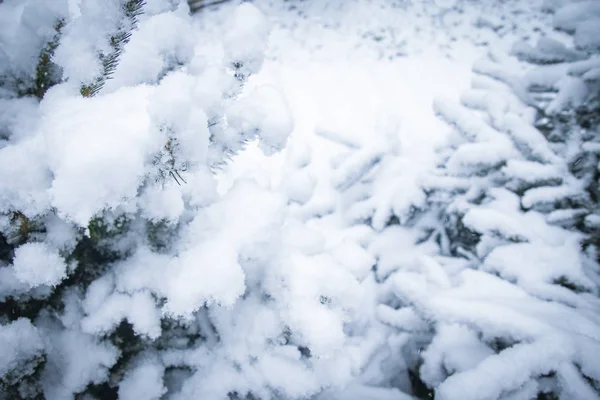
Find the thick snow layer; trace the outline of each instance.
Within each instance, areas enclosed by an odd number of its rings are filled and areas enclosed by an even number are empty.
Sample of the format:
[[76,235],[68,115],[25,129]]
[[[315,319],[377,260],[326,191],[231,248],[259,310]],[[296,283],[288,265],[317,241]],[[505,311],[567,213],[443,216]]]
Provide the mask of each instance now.
[[[108,374],[108,369],[116,362],[119,352],[114,346],[105,342],[99,343],[94,337],[75,331],[63,331],[50,327],[46,333],[46,340],[48,344],[47,363],[42,373],[42,384],[45,398],[58,400],[69,396],[85,389],[89,382],[99,383],[105,380]],[[85,357],[80,356],[85,353]]]
[[13,268],[17,279],[26,284],[32,287],[43,285],[53,286],[58,284],[62,279],[66,277],[67,267],[64,259],[58,254],[57,250],[51,248],[44,243],[27,243],[15,249],[15,257],[13,261]]
[[[594,240],[571,230],[583,226],[591,231],[600,225],[585,186],[594,174],[576,178],[568,169],[579,163],[597,166],[598,143],[579,144],[577,134],[567,143],[552,143],[533,125],[539,113],[563,119],[565,110],[585,105],[597,88],[600,64],[590,53],[598,50],[597,1],[366,1],[230,2],[190,16],[186,1],[149,0],[111,78],[94,97],[81,97],[79,88],[103,75],[100,55],[110,53],[113,34],[133,22],[123,18],[122,0],[75,0],[46,4],[39,0],[0,0],[0,78],[32,79],[40,51],[56,33],[57,17],[65,22],[54,58],[65,78],[40,99],[18,98],[15,87],[0,90],[0,300],[10,306],[0,313],[0,340],[8,348],[0,354],[0,378],[49,400],[88,396],[107,387],[124,399],[223,399],[408,400],[429,390],[442,400],[531,399],[550,390],[565,398],[598,398],[589,382],[600,382],[599,273]],[[580,147],[594,153],[579,160]]]
[[15,1],[5,1],[0,16],[0,60],[4,56],[8,62],[0,62],[0,74],[6,73],[7,66],[14,71],[26,75],[32,74],[35,70],[40,50],[44,47],[46,42],[54,36],[55,32],[54,27],[57,20],[65,15],[67,10],[67,0],[61,0],[49,2],[41,0]]
[[[471,211],[463,223],[489,237],[528,242],[513,246],[531,246],[531,256],[551,248],[553,252],[539,260],[515,258],[506,263],[500,252],[490,254],[486,273],[452,275],[464,270],[464,264],[442,260],[423,261],[422,254],[434,253],[428,244],[414,246],[420,239],[412,229],[394,226],[383,229],[393,217],[408,222],[411,208],[423,207],[423,175],[435,166],[434,151],[452,128],[435,118],[435,113],[459,129],[468,141],[481,140],[485,143],[463,148],[448,165],[466,174],[482,165],[501,168],[503,175],[525,187],[541,180],[560,185],[566,170],[540,133],[530,125],[536,113],[523,104],[529,96],[519,78],[523,71],[495,63],[479,63],[476,71],[494,77],[472,76],[470,66],[488,50],[477,45],[487,41],[508,54],[516,38],[529,40],[538,21],[506,23],[523,12],[524,2],[510,3],[516,14],[497,19],[476,17],[473,2],[458,15],[462,2],[449,2],[435,19],[452,33],[430,38],[431,25],[419,22],[435,13],[423,3],[393,7],[377,2],[377,7],[353,0],[338,8],[328,2],[297,5],[298,14],[291,17],[275,5],[258,1],[257,6],[274,14],[275,28],[262,73],[250,80],[249,91],[266,83],[282,87],[296,122],[285,153],[267,159],[251,146],[220,176],[220,190],[225,193],[238,176],[255,176],[266,187],[282,188],[290,202],[290,209],[322,231],[336,231],[348,224],[359,224],[365,221],[382,233],[369,233],[367,250],[375,259],[377,280],[398,274],[395,305],[425,303],[423,312],[380,305],[375,313],[380,322],[404,332],[426,332],[427,321],[438,320],[434,308],[440,306],[440,318],[445,324],[426,354],[421,373],[434,386],[446,380],[438,393],[448,399],[479,398],[496,399],[508,389],[518,399],[537,392],[537,386],[528,377],[547,373],[546,365],[557,367],[574,353],[552,353],[542,360],[534,357],[537,351],[558,344],[550,337],[497,358],[487,339],[500,336],[528,339],[542,330],[552,330],[530,316],[524,317],[497,305],[487,298],[530,299],[522,288],[565,299],[551,284],[561,277],[588,288],[588,278],[575,268],[569,267],[574,259],[572,248],[559,247],[565,236],[547,226],[543,215],[532,212],[524,217],[518,197],[500,205]],[[512,51],[524,60],[545,60],[544,55],[552,52],[552,61],[577,61],[585,56],[549,38],[534,47],[515,47]],[[329,397],[401,398],[392,391],[376,391],[362,385],[322,394]],[[562,97],[555,100],[556,105],[577,104],[584,95],[572,84],[565,83]],[[564,66],[551,75],[537,77],[558,90]],[[466,39],[461,33],[471,16],[479,28]],[[428,297],[447,289],[453,293],[430,305]],[[304,241],[306,248],[315,249],[319,239],[309,240],[294,235],[295,242]],[[501,375],[503,364],[522,359],[517,368]],[[341,247],[359,266],[360,254]],[[472,81],[477,91],[461,97]],[[464,279],[469,288],[451,290]],[[473,383],[481,377],[491,375],[481,386]],[[498,274],[520,286],[507,283],[491,274]],[[530,285],[532,281],[547,283],[543,288]],[[505,33],[502,39],[497,38],[494,30]],[[436,289],[420,291],[421,284]],[[475,119],[472,109],[483,111]],[[455,105],[459,97],[466,108]],[[550,16],[539,16],[548,25]],[[464,297],[452,304],[453,296]],[[454,184],[468,185],[469,179]],[[453,372],[457,378],[445,380]],[[497,321],[488,315],[498,313]]]
[[242,5],[236,8],[229,23],[232,28],[228,30],[225,40],[225,54],[227,60],[241,70],[242,74],[247,75],[258,71],[262,64],[264,51],[266,47],[267,37],[270,31],[269,23],[264,14],[260,12],[257,8],[250,4],[243,3]]
[[562,7],[558,8],[554,17],[553,23],[555,27],[567,31],[577,31],[579,23],[590,21],[600,16],[600,4],[596,1],[593,0],[589,1],[577,1],[570,4],[566,4]]
[[[3,344],[3,350],[0,356],[0,377],[16,369],[19,368],[19,364],[26,360],[41,356],[44,345],[40,333],[34,325],[27,319],[21,318],[9,324],[0,326],[0,338]],[[19,372],[15,370],[16,374],[15,378],[18,377]],[[22,371],[31,373],[32,371]]]
[[140,360],[134,368],[128,372],[125,378],[120,384],[118,393],[120,399],[129,400],[133,400],[141,398],[151,400],[159,400],[166,391],[166,389],[163,385],[163,381],[164,367],[156,357],[149,356],[144,359]]
[[112,50],[110,46],[110,36],[118,29],[122,19],[120,0],[109,0],[103,3],[87,0],[82,0],[77,7],[79,12],[75,15],[70,15],[71,23],[67,24],[63,33],[60,44],[56,50],[55,57],[56,63],[62,67],[64,76],[72,81],[87,84],[92,83],[95,77],[101,74],[102,64],[97,56],[99,52],[106,54]]
[[145,159],[149,153],[160,145],[155,135],[149,135],[149,119],[146,112],[147,98],[151,88],[140,86],[123,90],[113,94],[90,99],[69,97],[58,90],[48,94],[42,105],[44,138],[47,146],[51,149],[48,163],[54,178],[48,191],[53,206],[57,208],[58,212],[83,226],[98,212],[103,209],[117,206],[125,198],[134,198],[145,172],[144,167]]

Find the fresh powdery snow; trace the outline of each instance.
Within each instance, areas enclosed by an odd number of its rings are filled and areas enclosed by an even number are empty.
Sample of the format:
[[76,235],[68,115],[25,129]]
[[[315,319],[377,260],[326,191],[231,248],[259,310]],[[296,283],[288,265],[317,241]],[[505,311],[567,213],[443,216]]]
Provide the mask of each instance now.
[[600,2],[595,0],[265,0],[195,1],[194,14],[185,0],[0,0],[0,399],[403,400],[600,400]]

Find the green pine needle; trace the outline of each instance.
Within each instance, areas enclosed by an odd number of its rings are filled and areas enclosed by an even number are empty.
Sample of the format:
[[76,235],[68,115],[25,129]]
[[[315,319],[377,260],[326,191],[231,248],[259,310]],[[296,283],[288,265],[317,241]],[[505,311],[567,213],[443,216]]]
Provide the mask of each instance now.
[[57,79],[56,66],[52,60],[55,51],[59,44],[62,29],[64,25],[64,20],[60,19],[56,24],[54,28],[56,33],[40,53],[36,68],[34,85],[29,94],[36,96],[40,100],[43,98],[48,89],[58,83],[59,79]]
[[129,42],[132,35],[132,31],[136,29],[139,16],[143,13],[143,7],[145,4],[145,0],[127,0],[123,6],[125,17],[128,23],[124,24],[115,35],[111,36],[110,40],[111,52],[107,54],[100,54],[99,56],[102,63],[102,73],[90,84],[81,86],[80,92],[83,97],[93,97],[102,89],[107,80],[111,79],[117,67],[125,45]]

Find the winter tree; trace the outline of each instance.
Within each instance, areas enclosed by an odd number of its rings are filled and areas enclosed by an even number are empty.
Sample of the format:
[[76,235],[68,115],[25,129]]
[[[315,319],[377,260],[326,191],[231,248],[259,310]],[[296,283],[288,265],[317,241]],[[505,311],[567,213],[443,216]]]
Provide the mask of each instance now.
[[[269,55],[271,21],[258,9],[270,2],[241,2],[191,16],[189,9],[222,1],[144,0],[0,0],[0,237],[0,399],[246,399],[395,400],[600,399],[600,282],[598,185],[600,154],[600,10],[596,1],[546,0],[544,8],[553,21],[552,28],[516,43],[509,54],[495,47],[473,67],[472,87],[458,100],[437,99],[432,108],[450,133],[437,151],[418,153],[399,138],[403,124],[395,104],[379,106],[371,126],[356,140],[327,127],[315,126],[318,146],[312,146],[294,131],[298,125],[281,90],[257,77]],[[417,4],[418,18],[433,16],[435,29],[451,29],[472,2]],[[231,166],[254,150],[277,165],[279,181],[252,170],[222,178]],[[360,25],[367,41],[397,46],[380,53],[399,57],[395,33]],[[490,30],[474,35],[479,46],[491,35],[505,35],[504,21],[485,16],[468,22]],[[324,12],[339,6],[333,3],[305,8],[284,4],[300,16],[311,7]],[[451,35],[443,39],[445,55],[456,38]],[[408,1],[390,5],[410,13]],[[216,19],[210,31],[200,29],[209,19]]]
[[457,102],[440,99],[433,104],[437,115],[453,127],[453,133],[439,151],[438,167],[431,173],[411,173],[401,143],[395,143],[393,133],[380,135],[389,139],[350,150],[334,168],[333,183],[342,193],[342,209],[350,224],[365,224],[376,231],[368,249],[376,257],[375,276],[381,284],[377,320],[394,329],[396,347],[389,347],[390,356],[380,364],[389,375],[380,384],[397,387],[420,398],[453,399],[596,399],[600,397],[600,366],[594,355],[600,352],[599,320],[600,267],[597,248],[598,112],[598,20],[597,2],[547,3],[547,12],[554,12],[555,37],[542,37],[534,46],[525,41],[513,45],[512,57],[492,49],[488,58],[475,64],[472,88]]
[[223,24],[218,43],[204,43],[197,33],[186,2],[167,0],[53,1],[11,0],[0,3],[0,130],[2,137],[0,152],[0,339],[0,391],[5,398],[89,398],[150,399],[303,398],[348,381],[356,364],[348,329],[355,319],[364,293],[359,278],[348,269],[349,260],[335,255],[333,246],[316,239],[315,233],[285,210],[290,197],[243,178],[224,194],[218,192],[214,174],[250,141],[269,154],[281,150],[294,126],[286,102],[275,87],[267,85],[246,89],[247,80],[261,68],[270,22],[249,2],[238,6]]

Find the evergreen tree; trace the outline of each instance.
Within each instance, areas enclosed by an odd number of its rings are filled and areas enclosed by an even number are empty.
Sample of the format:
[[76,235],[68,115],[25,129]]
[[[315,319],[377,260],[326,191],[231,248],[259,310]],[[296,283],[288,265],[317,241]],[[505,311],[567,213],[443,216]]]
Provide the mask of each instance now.
[[[262,67],[269,30],[268,20],[250,2],[189,16],[195,5],[208,6],[222,1],[144,0],[15,0],[0,2],[0,220],[0,398],[49,399],[240,399],[403,400],[415,397],[440,400],[523,399],[600,399],[600,299],[600,212],[598,205],[600,146],[600,10],[596,1],[547,0],[546,11],[554,13],[554,30],[535,42],[517,42],[510,57],[494,50],[474,67],[473,86],[457,102],[439,99],[434,110],[452,132],[435,156],[433,171],[398,140],[400,125],[393,110],[382,114],[361,144],[322,128],[317,133],[332,142],[319,141],[334,158],[315,159],[300,137],[286,143],[294,125],[288,106],[276,88],[249,79]],[[217,176],[243,150],[257,146],[266,156],[284,150],[280,182],[247,173],[220,181]],[[461,1],[458,8],[435,8],[443,26],[470,4]],[[217,30],[199,32],[206,17],[223,20]],[[499,31],[502,23],[482,17],[474,23]]]
[[[354,361],[347,351],[349,315],[359,307],[362,290],[358,281],[328,247],[296,243],[296,239],[314,234],[286,212],[286,198],[243,178],[222,197],[217,190],[214,172],[252,140],[268,154],[282,149],[293,126],[287,105],[275,87],[262,86],[241,95],[249,76],[260,70],[269,27],[265,18],[251,3],[236,7],[224,28],[212,39],[219,45],[212,58],[198,50],[187,2],[118,0],[44,3],[36,0],[0,3],[0,15],[15,18],[14,29],[8,31],[24,49],[4,47],[0,64],[2,79],[0,130],[6,134],[0,150],[0,254],[0,337],[4,347],[0,360],[0,396],[10,398],[123,398],[301,398],[350,379]],[[10,109],[20,112],[15,120],[7,117]]]
[[[488,58],[476,64],[472,88],[457,102],[440,99],[434,105],[436,114],[454,128],[446,143],[440,149],[435,172],[410,171],[400,147],[391,141],[369,148],[351,149],[337,167],[332,180],[338,184],[346,217],[358,224],[366,224],[379,231],[368,248],[377,259],[375,277],[382,283],[377,318],[393,329],[400,338],[400,348],[389,348],[390,356],[382,365],[398,374],[382,382],[424,398],[449,399],[500,399],[599,398],[600,378],[597,361],[591,355],[600,351],[600,327],[596,312],[599,306],[600,276],[596,244],[597,179],[598,83],[596,76],[598,45],[593,32],[598,24],[595,2],[582,2],[575,5],[556,5],[555,28],[575,34],[573,48],[545,36],[534,47],[520,41],[512,50],[521,63],[492,50]],[[523,63],[543,64],[532,69]]]
[[[413,373],[431,392],[425,394],[439,399],[526,398],[598,398],[600,391],[597,363],[590,355],[600,350],[599,325],[593,310],[599,307],[600,271],[595,246],[590,244],[595,234],[590,225],[598,202],[593,190],[597,162],[588,142],[597,129],[591,118],[598,91],[595,81],[577,77],[593,68],[596,48],[568,48],[548,38],[542,38],[534,48],[519,42],[512,51],[522,60],[550,65],[531,70],[523,79],[510,74],[512,60],[494,53],[474,67],[476,75],[472,89],[462,96],[461,105],[440,99],[435,105],[436,114],[454,127],[455,133],[441,151],[438,172],[424,179],[423,189],[427,194],[427,205],[417,224],[439,247],[438,256],[426,258],[400,269],[389,277],[389,293],[394,300],[381,308],[384,318],[399,329],[411,331],[425,325],[430,329],[414,335],[413,343],[419,354],[413,358]],[[569,14],[568,23],[577,25],[584,12],[595,4],[579,3],[577,14],[570,5],[556,11],[555,22]]]

